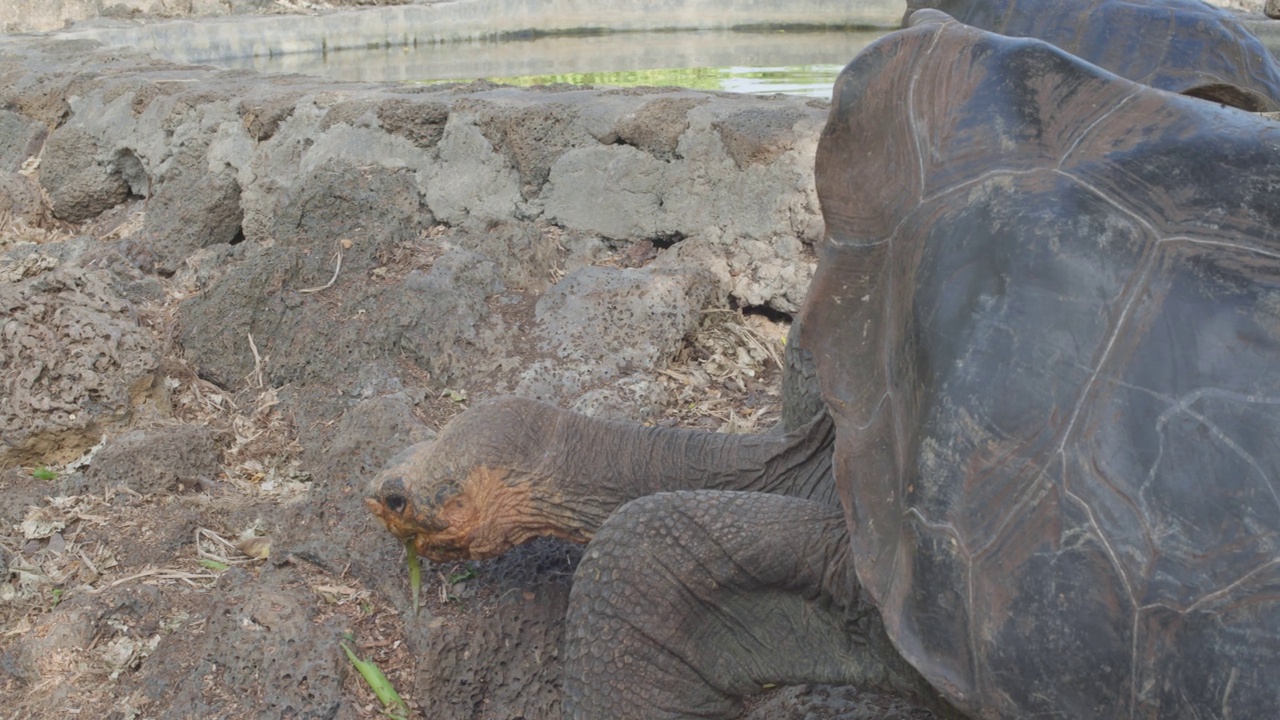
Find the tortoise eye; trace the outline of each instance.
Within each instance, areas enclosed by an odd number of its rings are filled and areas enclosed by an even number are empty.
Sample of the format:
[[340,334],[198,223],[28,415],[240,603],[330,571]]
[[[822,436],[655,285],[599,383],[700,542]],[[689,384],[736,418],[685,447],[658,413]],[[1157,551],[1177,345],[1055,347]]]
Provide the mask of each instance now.
[[404,511],[407,506],[407,499],[402,495],[393,493],[387,495],[384,500],[384,503],[391,512],[400,513]]

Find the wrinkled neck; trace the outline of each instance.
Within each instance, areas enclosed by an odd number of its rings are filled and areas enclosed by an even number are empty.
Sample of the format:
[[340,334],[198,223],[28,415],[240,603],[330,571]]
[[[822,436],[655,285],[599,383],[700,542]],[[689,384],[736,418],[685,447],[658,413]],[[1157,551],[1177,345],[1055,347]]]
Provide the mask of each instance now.
[[590,537],[612,512],[630,500],[661,492],[708,489],[789,495],[838,504],[831,475],[831,446],[835,431],[826,415],[787,435],[740,435],[681,429],[653,428],[623,421],[600,420],[564,411],[548,421],[554,425],[544,429],[547,441],[543,453],[526,471],[533,477],[540,511],[580,536]]

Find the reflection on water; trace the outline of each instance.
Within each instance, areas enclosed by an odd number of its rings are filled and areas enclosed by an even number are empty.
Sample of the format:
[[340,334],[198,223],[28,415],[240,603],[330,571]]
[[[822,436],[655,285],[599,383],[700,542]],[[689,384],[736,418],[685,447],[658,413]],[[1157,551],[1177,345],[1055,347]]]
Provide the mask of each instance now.
[[732,92],[783,93],[829,97],[833,80],[841,68],[868,44],[885,34],[881,31],[808,32],[703,32],[633,33],[551,37],[523,40],[438,44],[413,47],[349,50],[318,55],[291,55],[228,60],[220,64],[269,72],[288,72],[321,75],[341,80],[431,82],[485,78],[504,83],[525,85],[561,82],[598,85],[671,85]]
[[764,67],[741,67],[669,68],[604,72],[575,73],[489,78],[496,82],[523,86],[565,83],[578,85],[635,86],[677,86],[697,89],[749,93],[779,93],[826,98],[831,98],[833,80],[844,66],[835,64]]

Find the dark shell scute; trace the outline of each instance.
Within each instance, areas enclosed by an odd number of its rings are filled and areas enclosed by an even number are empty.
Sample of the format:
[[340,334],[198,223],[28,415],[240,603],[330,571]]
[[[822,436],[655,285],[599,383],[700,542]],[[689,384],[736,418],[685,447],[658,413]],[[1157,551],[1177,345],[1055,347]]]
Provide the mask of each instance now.
[[846,504],[858,574],[904,656],[962,709],[980,716],[1183,717],[1189,712],[1259,718],[1280,712],[1280,352],[1280,202],[1280,125],[1238,110],[1141,87],[1035,40],[1002,38],[936,17],[874,44],[841,75],[818,153],[817,184],[828,232],[797,342],[814,355],[821,391],[839,430],[834,467]]

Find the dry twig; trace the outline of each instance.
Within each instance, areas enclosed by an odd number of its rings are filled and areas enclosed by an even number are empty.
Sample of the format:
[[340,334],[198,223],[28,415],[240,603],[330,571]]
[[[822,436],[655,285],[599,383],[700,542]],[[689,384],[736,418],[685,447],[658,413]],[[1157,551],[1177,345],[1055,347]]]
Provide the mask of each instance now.
[[340,272],[342,264],[343,256],[340,248],[335,252],[336,262],[335,269],[331,278],[326,284],[311,288],[301,289],[297,291],[304,294],[315,293],[333,286]]

